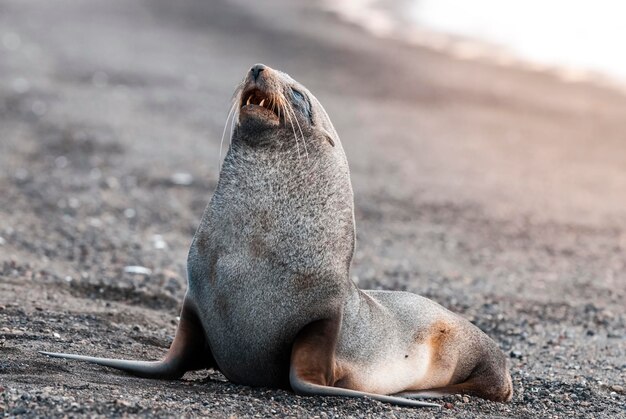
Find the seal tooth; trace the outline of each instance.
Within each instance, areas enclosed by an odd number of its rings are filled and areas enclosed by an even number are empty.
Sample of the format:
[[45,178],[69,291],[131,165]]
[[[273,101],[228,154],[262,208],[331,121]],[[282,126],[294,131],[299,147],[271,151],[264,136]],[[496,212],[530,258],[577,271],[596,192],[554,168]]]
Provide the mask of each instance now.
[[259,105],[263,107],[265,100],[266,99],[262,99]]
[[252,97],[252,95],[250,95],[247,100],[246,106],[247,105],[249,105],[251,101]]

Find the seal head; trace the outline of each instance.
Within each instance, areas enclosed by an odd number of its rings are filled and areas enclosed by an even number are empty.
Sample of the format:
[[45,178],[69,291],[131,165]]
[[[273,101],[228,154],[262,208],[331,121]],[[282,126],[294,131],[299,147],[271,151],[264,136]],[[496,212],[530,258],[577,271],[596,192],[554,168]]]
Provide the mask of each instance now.
[[324,109],[314,96],[302,85],[285,73],[268,67],[263,64],[257,64],[252,67],[235,93],[235,99],[239,106],[238,125],[233,139],[237,137],[252,144],[268,145],[266,144],[279,145],[281,141],[296,141],[298,148],[302,148],[302,153],[308,152],[306,138],[312,141],[321,140],[332,146],[338,141],[337,134]]

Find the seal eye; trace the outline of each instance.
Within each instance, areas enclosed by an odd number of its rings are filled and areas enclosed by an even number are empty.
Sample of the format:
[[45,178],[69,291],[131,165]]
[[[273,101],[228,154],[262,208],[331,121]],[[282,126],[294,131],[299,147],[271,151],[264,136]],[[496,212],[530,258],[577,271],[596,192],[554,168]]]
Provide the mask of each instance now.
[[311,120],[311,109],[309,101],[306,98],[303,93],[295,89],[291,88],[293,102],[295,106],[307,119]]
[[305,99],[303,94],[297,90],[293,89],[292,88],[292,92],[293,94],[295,99],[298,101],[304,102]]

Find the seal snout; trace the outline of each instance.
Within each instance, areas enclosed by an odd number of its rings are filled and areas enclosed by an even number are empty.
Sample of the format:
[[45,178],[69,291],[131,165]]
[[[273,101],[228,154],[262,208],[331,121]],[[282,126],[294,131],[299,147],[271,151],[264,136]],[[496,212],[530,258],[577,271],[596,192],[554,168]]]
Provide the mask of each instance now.
[[257,119],[274,120],[280,119],[280,105],[282,102],[282,97],[277,88],[277,81],[275,72],[269,67],[263,64],[259,63],[251,67],[248,73],[246,80],[245,85],[240,97],[240,108],[242,116],[249,116],[254,115]]
[[250,71],[252,76],[252,78],[255,82],[257,80],[259,76],[267,67],[266,65],[259,63],[257,63],[252,67]]

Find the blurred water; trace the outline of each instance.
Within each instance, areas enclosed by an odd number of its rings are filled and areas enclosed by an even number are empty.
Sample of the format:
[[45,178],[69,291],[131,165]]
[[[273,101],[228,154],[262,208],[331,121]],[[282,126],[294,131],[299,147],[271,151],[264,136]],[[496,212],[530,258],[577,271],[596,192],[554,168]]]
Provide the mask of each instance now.
[[327,6],[347,19],[365,26],[378,35],[400,36],[406,39],[438,49],[447,49],[460,56],[467,58],[489,56],[504,64],[511,63],[519,59],[539,68],[557,67],[565,77],[574,79],[602,75],[622,82],[626,82],[626,55],[622,45],[626,38],[626,2],[617,0],[440,0],[350,0],[344,1],[326,2]]

